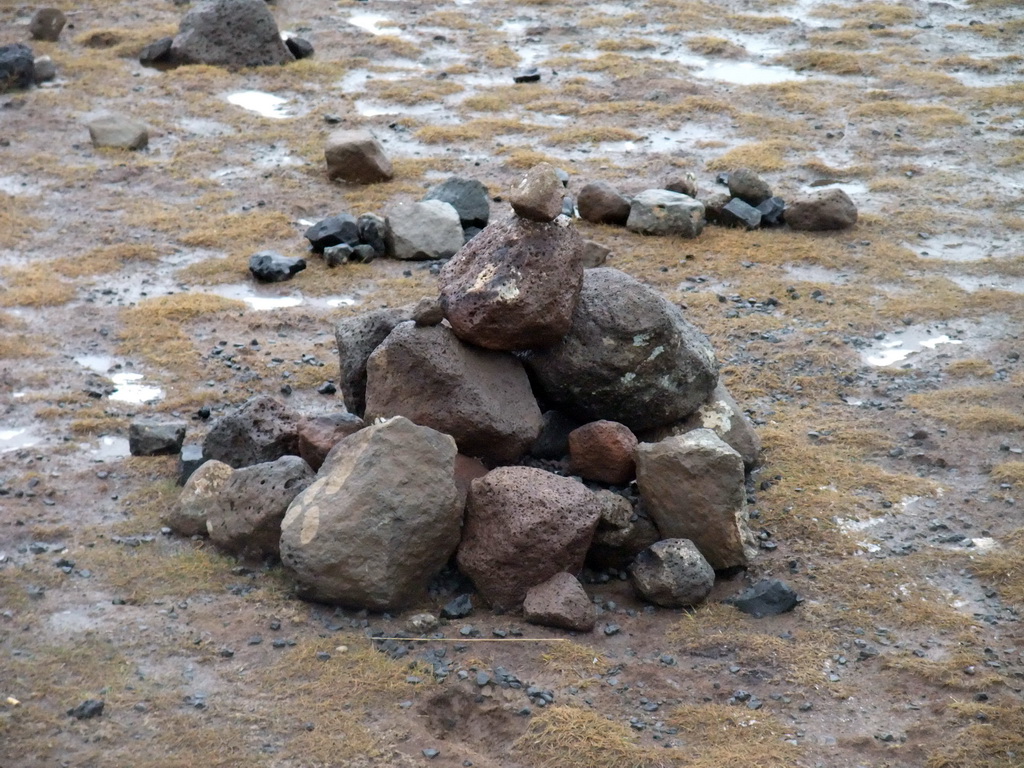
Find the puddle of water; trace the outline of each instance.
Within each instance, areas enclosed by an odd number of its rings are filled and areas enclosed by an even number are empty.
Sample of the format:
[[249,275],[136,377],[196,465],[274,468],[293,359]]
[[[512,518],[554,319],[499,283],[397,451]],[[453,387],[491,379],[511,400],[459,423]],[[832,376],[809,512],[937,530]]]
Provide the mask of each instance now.
[[12,451],[18,450],[32,446],[40,442],[41,438],[30,426],[25,428],[5,429],[0,429],[0,453],[6,453]]
[[364,14],[355,14],[346,19],[347,23],[359,28],[375,36],[387,35],[401,37],[405,37],[397,27],[387,26],[393,21],[388,17],[381,14],[366,13]]
[[890,337],[879,341],[862,351],[862,356],[866,363],[873,366],[886,367],[902,361],[914,354],[927,349],[932,350],[941,345],[947,344],[958,345],[963,343],[944,334],[933,336],[929,330],[920,330],[908,329]]
[[108,376],[117,388],[108,398],[111,400],[136,404],[142,404],[163,398],[166,394],[161,387],[139,383],[145,378],[142,374],[132,373],[116,373]]
[[993,248],[974,241],[967,240],[950,235],[937,235],[926,238],[919,238],[913,241],[907,241],[902,244],[921,257],[956,262],[969,262],[978,261],[993,256]]
[[89,444],[80,444],[80,447],[88,452],[94,461],[103,461],[122,458],[130,455],[129,441],[125,438],[116,436],[101,436],[95,445]]
[[807,77],[789,68],[776,65],[768,65],[746,61],[716,61],[708,63],[698,70],[694,74],[699,77],[740,85],[766,85],[789,81],[807,80]]
[[1024,294],[1024,278],[1019,278],[1000,276],[991,276],[979,277],[963,275],[946,275],[946,277],[964,290],[972,293],[982,289],[995,290]]
[[95,372],[105,375],[119,365],[112,357],[104,355],[81,355],[73,358],[76,363]]
[[256,113],[264,117],[278,119],[290,117],[289,112],[283,108],[287,100],[266,92],[250,90],[231,93],[226,97],[228,102],[242,108]]
[[263,311],[282,309],[300,306],[308,306],[314,308],[336,308],[342,306],[351,306],[360,303],[355,297],[345,295],[321,298],[307,298],[297,291],[288,295],[281,295],[263,291],[256,287],[244,284],[237,284],[215,287],[210,292],[223,297],[244,301],[252,310]]
[[359,114],[366,117],[374,117],[386,115],[421,116],[440,115],[448,111],[443,104],[432,104],[410,105],[390,104],[382,102],[375,102],[363,100],[355,100],[354,105]]

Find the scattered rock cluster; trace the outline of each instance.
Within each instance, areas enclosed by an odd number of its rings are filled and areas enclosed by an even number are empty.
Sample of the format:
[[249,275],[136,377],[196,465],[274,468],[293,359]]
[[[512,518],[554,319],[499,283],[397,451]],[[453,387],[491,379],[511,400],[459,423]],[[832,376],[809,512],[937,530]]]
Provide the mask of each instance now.
[[[471,229],[487,224],[439,270],[439,296],[408,307],[380,310],[341,320],[335,327],[347,413],[308,419],[268,396],[253,399],[212,426],[202,449],[206,462],[189,479],[167,524],[184,535],[207,533],[222,549],[247,557],[279,556],[311,600],[377,610],[395,610],[417,605],[433,580],[452,559],[486,603],[499,610],[523,610],[528,620],[584,632],[594,626],[594,610],[577,578],[586,563],[628,571],[638,594],[656,604],[674,607],[696,604],[708,596],[717,570],[746,566],[755,549],[747,524],[745,468],[757,465],[759,440],[720,382],[714,353],[704,336],[668,300],[617,269],[583,269],[584,242],[562,211],[564,183],[551,165],[534,167],[510,195],[514,214],[488,225],[487,193],[476,181],[448,180],[417,205],[443,206],[463,242]],[[322,222],[307,233],[313,247],[368,247],[369,222],[340,214],[330,228]],[[385,250],[393,251],[401,228],[389,214]]]

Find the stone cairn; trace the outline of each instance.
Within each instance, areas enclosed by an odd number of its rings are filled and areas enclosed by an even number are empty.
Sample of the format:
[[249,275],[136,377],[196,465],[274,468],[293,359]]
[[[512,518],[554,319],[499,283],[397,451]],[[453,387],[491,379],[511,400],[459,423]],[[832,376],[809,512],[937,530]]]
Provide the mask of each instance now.
[[485,227],[440,269],[438,296],[408,307],[375,310],[336,323],[342,390],[348,411],[307,418],[269,396],[257,396],[213,424],[204,442],[201,465],[192,473],[166,523],[183,535],[207,534],[222,549],[245,558],[279,557],[307,599],[349,607],[391,612],[421,606],[430,585],[452,559],[486,603],[498,611],[522,610],[528,621],[581,632],[594,628],[596,612],[577,578],[585,565],[627,573],[640,597],[663,607],[692,606],[708,597],[717,571],[745,567],[757,549],[747,521],[745,473],[757,465],[760,445],[751,425],[720,382],[714,350],[678,307],[628,275],[611,268],[584,269],[585,243],[563,211],[564,184],[552,165],[534,167],[509,195],[514,213]]

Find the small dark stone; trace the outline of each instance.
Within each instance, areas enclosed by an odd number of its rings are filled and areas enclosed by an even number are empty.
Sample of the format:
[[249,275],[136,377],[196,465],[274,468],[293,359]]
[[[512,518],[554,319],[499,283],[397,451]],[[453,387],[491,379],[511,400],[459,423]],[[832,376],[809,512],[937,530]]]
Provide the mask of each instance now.
[[441,617],[449,619],[457,619],[466,617],[472,614],[473,608],[472,600],[470,594],[462,594],[452,600],[444,606],[441,612]]
[[783,215],[785,208],[785,202],[781,197],[773,196],[761,202],[756,208],[761,214],[761,226],[766,227],[781,226],[784,222]]
[[249,638],[247,642],[248,645],[252,646],[261,644],[263,642],[263,638],[258,635],[254,635]]
[[129,430],[129,450],[132,456],[149,456],[177,454],[181,451],[187,427],[184,421],[159,421],[151,419],[141,420],[130,423]]
[[358,245],[353,248],[349,261],[367,264],[370,263],[379,255],[377,250],[371,245],[363,243]]
[[337,392],[337,388],[335,384],[331,381],[327,381],[322,384],[317,390],[318,393],[324,395],[332,395]]
[[723,601],[734,606],[742,612],[758,618],[784,613],[793,610],[798,602],[798,597],[794,590],[782,581],[777,579],[770,579],[761,581],[738,595]]
[[322,220],[307,229],[304,235],[310,242],[312,250],[316,253],[323,253],[324,249],[328,247],[345,243],[353,246],[360,243],[359,228],[356,219],[351,215],[342,213]]
[[296,37],[289,37],[284,41],[287,48],[297,60],[302,59],[309,58],[314,55],[314,49],[312,44],[304,38]]
[[371,246],[377,257],[383,257],[386,253],[385,237],[387,229],[385,220],[374,214],[362,214],[357,221],[357,233],[358,241],[354,245],[358,243]]
[[203,454],[202,446],[198,444],[189,444],[182,447],[178,463],[178,475],[177,479],[178,485],[183,486],[189,478],[206,460]]
[[463,229],[474,228],[481,229],[487,225],[490,216],[489,197],[487,188],[478,180],[453,176],[431,188],[423,199],[428,200],[438,200],[449,203],[458,212]]
[[90,719],[102,715],[105,706],[105,702],[101,700],[88,699],[72,709],[67,710],[67,715],[80,720]]
[[139,62],[144,66],[156,68],[160,68],[169,66],[173,64],[172,49],[173,37],[165,37],[145,46],[142,50],[139,56]]
[[603,631],[606,636],[613,636],[617,634],[621,631],[621,627],[616,624],[609,624],[604,627]]
[[333,267],[345,264],[352,260],[354,252],[354,247],[345,242],[340,244],[326,247],[323,251],[323,256],[328,267]]
[[22,89],[29,88],[35,80],[35,58],[30,47],[21,43],[17,43],[0,47],[0,93],[15,89]]
[[732,198],[722,209],[720,215],[720,223],[726,226],[735,227],[743,227],[750,231],[760,226],[762,217],[759,210],[738,198]]
[[529,68],[521,72],[513,77],[514,82],[518,84],[525,83],[539,82],[541,78],[540,71],[536,68]]
[[249,264],[249,269],[254,278],[262,282],[279,282],[291,279],[296,274],[306,268],[306,263],[304,259],[287,257],[272,251],[262,251],[250,257]]

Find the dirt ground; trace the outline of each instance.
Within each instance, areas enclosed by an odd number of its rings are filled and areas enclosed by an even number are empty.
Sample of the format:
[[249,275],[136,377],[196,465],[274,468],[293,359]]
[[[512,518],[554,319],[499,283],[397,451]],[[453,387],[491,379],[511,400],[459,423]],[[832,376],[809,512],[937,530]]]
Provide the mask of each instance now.
[[[136,63],[142,45],[173,31],[185,8],[160,0],[65,4],[70,21],[59,42],[32,45],[57,63],[57,81],[0,101],[0,766],[401,766],[766,766],[1016,768],[1024,764],[1024,529],[1017,495],[1024,480],[1024,301],[1024,14],[1013,0],[867,2],[630,0],[592,3],[279,0],[273,7],[281,28],[309,38],[317,56],[286,67],[234,73],[201,66],[160,73]],[[435,279],[426,265],[379,262],[328,269],[316,256],[292,282],[258,288],[247,278],[247,257],[264,247],[303,256],[307,223],[337,212],[382,212],[453,173],[481,179],[499,197],[526,167],[546,158],[571,173],[570,192],[601,178],[631,194],[693,172],[704,195],[717,190],[716,174],[743,166],[759,170],[783,198],[838,183],[862,213],[853,230],[824,234],[708,228],[697,241],[645,237],[579,222],[583,234],[612,248],[611,262],[677,301],[714,342],[729,387],[765,440],[764,465],[750,482],[762,553],[748,573],[720,580],[708,604],[690,613],[640,604],[617,574],[592,574],[587,588],[603,607],[596,632],[575,637],[479,609],[428,638],[375,650],[366,636],[408,631],[408,616],[370,615],[299,602],[280,567],[237,563],[197,541],[162,534],[160,515],[177,495],[175,460],[128,457],[127,426],[136,415],[174,414],[190,420],[189,442],[203,437],[202,406],[216,414],[256,393],[280,393],[309,414],[339,407],[316,387],[338,377],[331,324],[340,316],[433,294]],[[335,125],[371,128],[396,162],[396,181],[361,188],[327,182],[322,141]],[[791,615],[755,620],[718,602],[759,577],[783,577],[804,599]],[[111,110],[149,123],[150,148],[136,153],[93,150],[84,123]],[[27,40],[32,7],[0,0],[0,44]],[[251,90],[283,99],[268,115],[229,100]],[[105,701],[102,716],[78,721],[66,712],[89,698]],[[443,583],[422,610],[438,611],[456,587]],[[538,66],[540,83],[513,85],[514,73]],[[447,681],[433,679],[435,662],[453,663]]]

